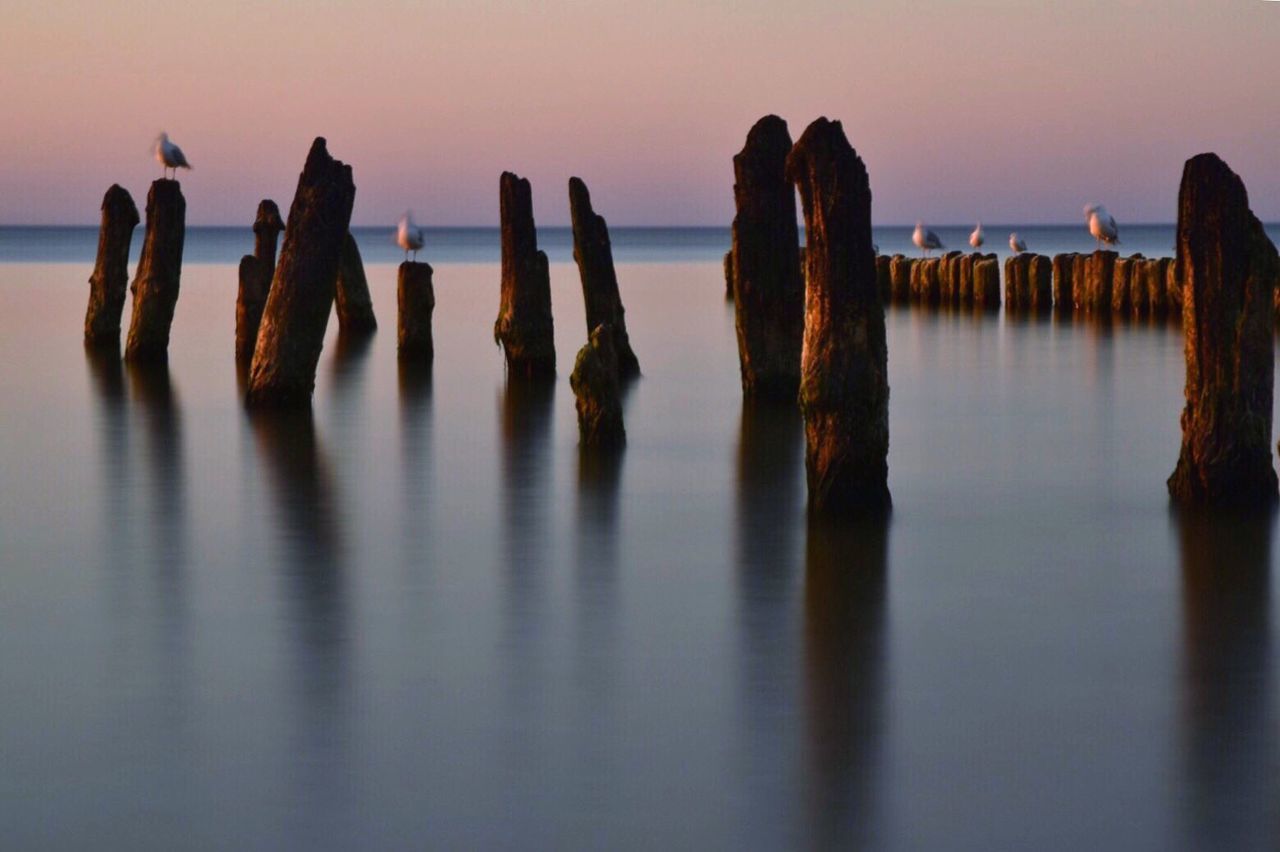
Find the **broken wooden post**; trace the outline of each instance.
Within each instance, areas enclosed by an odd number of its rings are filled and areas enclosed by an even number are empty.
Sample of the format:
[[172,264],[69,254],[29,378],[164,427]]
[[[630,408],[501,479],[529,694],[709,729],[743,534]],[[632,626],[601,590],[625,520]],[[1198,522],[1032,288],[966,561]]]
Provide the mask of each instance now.
[[625,323],[625,310],[622,303],[612,255],[610,239],[606,219],[594,212],[588,188],[580,178],[570,177],[569,194],[575,260],[579,269],[583,293],[588,333],[601,325],[608,325],[613,335],[613,347],[621,380],[637,377],[640,372],[638,361],[631,347]]
[[324,137],[315,138],[302,171],[289,214],[280,258],[272,281],[252,361],[246,403],[253,407],[284,407],[309,405],[314,386],[315,373],[335,295],[340,257],[350,221],[355,192],[351,167],[329,156]]
[[887,352],[884,311],[877,294],[871,231],[871,195],[866,167],[847,140],[840,122],[819,118],[808,127],[787,158],[786,174],[800,189],[806,228],[806,309],[800,401],[805,420],[807,477],[810,509],[818,512],[850,513],[886,511],[892,502],[886,480],[889,439]]
[[1186,162],[1179,193],[1177,240],[1177,262],[1182,278],[1186,368],[1185,407],[1181,420],[1183,436],[1180,458],[1168,485],[1172,498],[1180,503],[1247,506],[1271,505],[1277,498],[1277,477],[1271,461],[1271,433],[1274,384],[1273,291],[1280,274],[1280,258],[1249,206],[1247,192],[1241,179],[1215,154],[1201,154]]
[[617,448],[623,446],[626,440],[620,397],[619,370],[613,345],[615,335],[607,325],[601,325],[591,332],[588,343],[578,352],[570,379],[570,385],[575,395],[581,446],[597,448]]
[[1052,265],[1052,298],[1056,311],[1060,313],[1070,312],[1073,308],[1075,300],[1073,291],[1074,273],[1074,267],[1081,257],[1078,253],[1064,253],[1053,256]]
[[358,246],[352,235],[348,231],[343,242],[336,285],[336,311],[341,332],[345,335],[367,335],[376,331],[377,325],[366,276]]
[[105,193],[101,207],[101,223],[95,268],[89,280],[90,292],[84,327],[84,341],[87,346],[107,346],[119,349],[122,313],[128,285],[128,262],[132,234],[139,221],[139,214],[129,192],[114,183]]
[[891,301],[897,304],[907,304],[911,298],[911,286],[912,272],[915,260],[896,253],[890,259]]
[[1025,306],[1029,311],[1037,313],[1048,313],[1052,307],[1052,262],[1049,257],[1037,254],[1032,254],[1026,268],[1026,287],[1027,293]]
[[798,391],[805,316],[805,286],[800,264],[794,188],[785,175],[786,158],[792,146],[786,121],[771,114],[759,120],[749,131],[743,149],[733,157],[735,213],[732,230],[735,321],[743,395],[773,399],[794,399]]
[[435,305],[432,267],[424,262],[406,261],[399,265],[397,291],[398,315],[398,352],[400,358],[429,363],[434,357],[432,318]]
[[185,201],[177,180],[160,179],[153,183],[149,192],[146,209],[146,231],[141,255],[131,289],[134,297],[132,315],[125,353],[126,361],[167,362],[167,350],[174,311],[178,300],[185,230]]
[[509,374],[527,378],[547,379],[555,376],[554,333],[548,263],[545,253],[538,249],[529,181],[509,172],[503,172],[500,179],[501,264],[501,290],[499,314],[494,326],[494,341],[503,347]]
[[254,255],[244,255],[240,261],[236,316],[236,363],[247,369],[252,358],[262,314],[267,300],[274,271],[278,236],[285,227],[274,200],[266,199],[259,204],[253,227],[255,238]]

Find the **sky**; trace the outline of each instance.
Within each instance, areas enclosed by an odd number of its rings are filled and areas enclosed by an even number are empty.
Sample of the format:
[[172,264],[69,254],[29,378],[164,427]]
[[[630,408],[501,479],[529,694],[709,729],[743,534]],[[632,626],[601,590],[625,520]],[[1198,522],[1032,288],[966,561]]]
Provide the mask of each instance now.
[[643,0],[287,0],[125,0],[0,0],[0,224],[95,224],[105,188],[119,181],[142,206],[149,182],[160,174],[149,147],[162,128],[182,147],[196,170],[181,175],[190,224],[248,224],[264,196],[287,208],[312,138],[325,135],[332,153],[355,168],[357,225],[391,224],[407,208],[426,226],[497,224],[499,173],[509,169],[531,179],[538,224],[568,223],[567,178],[586,179],[597,209],[614,225],[725,225],[733,218],[732,159],[755,120],[771,112],[787,119],[794,139],[820,114],[839,120],[870,171],[875,224],[1076,222],[1086,201],[1104,202],[1120,222],[1173,222],[1182,163],[1200,151],[1215,150],[1243,177],[1259,217],[1280,220],[1280,3],[1267,0]]

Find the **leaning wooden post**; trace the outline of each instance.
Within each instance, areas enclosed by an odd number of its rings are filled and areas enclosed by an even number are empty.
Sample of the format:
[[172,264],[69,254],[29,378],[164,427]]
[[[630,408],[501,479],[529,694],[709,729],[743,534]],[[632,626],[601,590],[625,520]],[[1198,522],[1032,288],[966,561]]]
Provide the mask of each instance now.
[[607,325],[600,325],[590,333],[588,343],[578,352],[570,380],[571,387],[575,395],[581,446],[594,448],[618,448],[624,445],[626,440],[620,397],[619,370],[613,345],[616,337]]
[[131,289],[134,295],[132,316],[125,354],[126,360],[142,362],[165,362],[174,310],[178,300],[185,229],[185,201],[177,180],[160,179],[152,183],[146,208],[146,232],[140,259]]
[[254,407],[309,406],[314,385],[315,373],[334,299],[341,251],[349,226],[355,191],[351,167],[329,156],[324,138],[318,136],[313,143],[300,176],[288,218],[280,260],[275,271],[257,340],[250,372],[247,404]]
[[612,255],[611,244],[606,219],[594,212],[587,186],[579,177],[570,177],[569,194],[575,260],[579,269],[583,292],[588,334],[600,325],[608,325],[613,335],[613,348],[621,379],[630,379],[640,374],[638,360],[631,347],[625,324],[625,315]]
[[800,190],[806,226],[806,309],[800,399],[806,430],[806,465],[810,509],[816,512],[852,513],[887,510],[891,503],[886,474],[889,439],[887,348],[883,307],[877,293],[871,230],[871,195],[866,167],[848,142],[840,123],[820,118],[808,127],[787,158],[786,173]]
[[399,266],[397,291],[398,313],[398,351],[400,359],[432,362],[434,355],[432,317],[435,305],[432,267],[425,263],[406,261]]
[[128,285],[128,260],[132,234],[140,220],[135,204],[126,189],[114,184],[106,192],[101,207],[102,214],[95,268],[89,280],[90,292],[84,327],[84,343],[93,347],[120,347],[121,318]]
[[377,323],[362,260],[357,243],[348,230],[343,242],[336,285],[336,311],[341,332],[345,335],[367,335],[377,330]]
[[786,121],[771,114],[757,121],[748,133],[743,149],[733,157],[735,213],[732,228],[732,264],[736,327],[742,388],[746,396],[794,401],[799,388],[804,326],[804,282],[799,257],[799,237],[796,222],[795,191],[785,172],[787,156],[793,146]]
[[1249,206],[1244,182],[1215,154],[1202,154],[1187,161],[1180,186],[1176,260],[1183,280],[1183,308],[1186,366],[1185,407],[1181,420],[1183,436],[1180,458],[1167,486],[1178,503],[1247,506],[1271,505],[1277,498],[1277,477],[1271,459],[1271,433],[1274,384],[1273,291],[1280,274],[1280,258]]
[[263,311],[267,300],[274,271],[278,236],[285,226],[274,201],[267,199],[260,202],[253,227],[255,238],[254,254],[243,256],[240,263],[236,316],[236,361],[246,369],[251,362]]
[[501,273],[500,311],[494,326],[494,339],[504,349],[508,373],[526,378],[547,379],[555,376],[554,333],[548,263],[545,253],[538,249],[529,181],[505,171],[500,178]]

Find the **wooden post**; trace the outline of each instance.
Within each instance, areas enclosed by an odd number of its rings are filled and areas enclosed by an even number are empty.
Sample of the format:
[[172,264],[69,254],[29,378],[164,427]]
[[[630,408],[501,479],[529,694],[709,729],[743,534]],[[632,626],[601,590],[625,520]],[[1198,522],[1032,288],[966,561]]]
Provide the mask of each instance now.
[[578,352],[570,380],[571,387],[575,395],[581,443],[582,447],[605,448],[619,448],[625,444],[626,438],[621,406],[618,365],[613,347],[615,336],[606,325],[601,325],[591,332],[588,343]]
[[148,194],[146,232],[141,256],[131,289],[134,295],[132,316],[125,354],[126,361],[165,362],[172,321],[179,293],[182,257],[185,232],[185,201],[177,180],[162,179],[154,181]]
[[555,376],[554,332],[547,256],[538,249],[529,181],[505,171],[500,177],[501,265],[501,289],[499,314],[494,327],[495,341],[503,347],[509,374],[526,378],[549,379]]
[[610,239],[606,219],[594,212],[587,186],[580,178],[570,177],[569,193],[575,260],[579,269],[583,292],[588,334],[601,325],[608,326],[614,338],[613,347],[621,380],[632,379],[640,374],[638,360],[631,347],[625,323],[625,315],[612,255]]
[[434,356],[432,318],[435,304],[432,267],[425,263],[406,261],[399,266],[397,291],[398,313],[398,351],[400,358],[428,362],[432,361]]
[[329,156],[324,138],[318,136],[313,143],[300,176],[288,218],[280,260],[275,271],[257,339],[250,372],[247,404],[253,407],[288,407],[309,405],[314,386],[315,373],[335,295],[340,255],[349,226],[355,191],[351,167]]
[[247,370],[252,358],[262,314],[267,300],[274,271],[278,235],[285,227],[274,201],[267,199],[260,202],[253,227],[255,238],[254,255],[244,255],[240,261],[236,317],[236,363]]
[[128,260],[132,234],[139,221],[139,214],[129,192],[114,183],[106,192],[101,207],[101,223],[95,268],[89,280],[90,292],[84,327],[84,342],[88,347],[114,347],[118,352],[121,328],[121,319],[128,283]]
[[349,230],[343,241],[336,284],[336,311],[341,332],[345,335],[368,335],[377,330],[377,323],[359,248]]

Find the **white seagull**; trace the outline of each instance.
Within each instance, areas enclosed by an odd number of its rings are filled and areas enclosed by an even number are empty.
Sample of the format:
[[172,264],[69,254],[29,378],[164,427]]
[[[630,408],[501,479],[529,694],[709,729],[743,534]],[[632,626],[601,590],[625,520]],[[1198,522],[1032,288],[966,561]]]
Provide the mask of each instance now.
[[192,169],[180,147],[170,141],[166,132],[161,132],[154,143],[154,155],[164,168],[166,179],[168,169],[174,169],[174,179],[178,168]]
[[1084,209],[1084,213],[1090,233],[1098,243],[1100,249],[1102,244],[1111,245],[1119,244],[1118,226],[1114,218],[1102,204],[1087,204]]
[[926,229],[922,222],[918,221],[915,228],[912,239],[915,246],[923,251],[926,257],[931,249],[940,249],[945,247],[938,236],[933,231]]
[[399,221],[396,240],[398,246],[403,249],[407,261],[409,252],[413,252],[415,263],[417,252],[424,246],[424,234],[423,229],[414,223],[411,212],[406,212]]
[[1019,254],[1026,251],[1027,247],[1025,241],[1019,237],[1017,233],[1015,232],[1010,234],[1009,241],[1010,250],[1015,254]]
[[984,232],[980,221],[969,237],[968,241],[970,246],[975,249],[979,248],[984,244],[985,240]]

